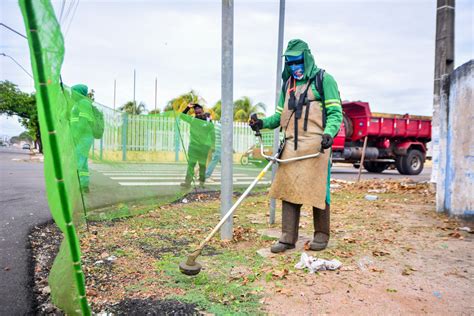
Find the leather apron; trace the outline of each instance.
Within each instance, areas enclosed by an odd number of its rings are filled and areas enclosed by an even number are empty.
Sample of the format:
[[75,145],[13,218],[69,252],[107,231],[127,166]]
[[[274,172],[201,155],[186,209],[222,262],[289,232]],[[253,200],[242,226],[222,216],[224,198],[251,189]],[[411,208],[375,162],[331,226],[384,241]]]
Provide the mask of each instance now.
[[[326,207],[326,190],[328,174],[328,160],[330,156],[330,150],[328,149],[317,157],[298,161],[279,164],[276,175],[271,187],[270,193],[270,197],[290,202],[296,204],[302,204],[322,209]],[[308,104],[303,105],[302,110],[302,115],[297,124],[297,150],[294,146],[295,140],[295,115],[294,111],[289,109],[288,104],[290,97],[290,88],[291,84],[288,84],[283,111],[281,115],[280,125],[285,133],[285,145],[280,158],[284,159],[317,153],[321,148],[321,141],[324,130],[323,123],[323,114],[321,106],[321,102],[312,100],[316,100],[311,87],[307,90],[307,97],[309,105],[308,113],[307,111]],[[306,90],[308,83],[294,87],[296,101],[297,103],[301,95]],[[308,114],[306,132],[304,129],[304,120],[307,112]]]

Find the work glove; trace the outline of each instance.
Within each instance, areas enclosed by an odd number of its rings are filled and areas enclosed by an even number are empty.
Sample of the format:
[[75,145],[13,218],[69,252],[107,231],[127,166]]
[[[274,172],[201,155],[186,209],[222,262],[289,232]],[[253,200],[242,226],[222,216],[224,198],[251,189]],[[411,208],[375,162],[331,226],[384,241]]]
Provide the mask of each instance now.
[[321,146],[323,149],[327,149],[331,147],[333,143],[333,137],[331,135],[327,134],[323,134],[322,137]]
[[263,120],[260,119],[253,115],[252,115],[249,121],[249,125],[253,131],[255,131],[263,129]]

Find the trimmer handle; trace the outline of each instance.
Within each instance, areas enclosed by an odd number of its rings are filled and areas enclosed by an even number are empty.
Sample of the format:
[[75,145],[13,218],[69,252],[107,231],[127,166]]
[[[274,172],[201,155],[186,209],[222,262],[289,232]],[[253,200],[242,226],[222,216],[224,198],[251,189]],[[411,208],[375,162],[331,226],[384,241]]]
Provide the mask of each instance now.
[[[258,119],[257,113],[253,113],[250,115],[250,119],[252,122],[256,122]],[[255,126],[254,132],[255,130],[255,136],[257,137],[261,137],[261,135],[260,130],[258,126]]]

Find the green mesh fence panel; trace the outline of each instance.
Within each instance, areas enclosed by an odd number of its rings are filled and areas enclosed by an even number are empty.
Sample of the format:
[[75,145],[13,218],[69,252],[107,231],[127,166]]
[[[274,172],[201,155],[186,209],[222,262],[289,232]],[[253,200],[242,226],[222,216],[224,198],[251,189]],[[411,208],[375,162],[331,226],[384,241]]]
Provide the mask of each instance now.
[[53,302],[69,314],[90,314],[85,294],[84,277],[81,267],[79,242],[74,224],[79,225],[81,221],[74,215],[74,210],[78,208],[79,194],[76,161],[72,155],[74,151],[70,133],[70,124],[68,120],[70,110],[61,91],[60,82],[60,73],[64,52],[63,38],[61,33],[52,7],[49,1],[25,1],[20,2],[28,38],[32,65],[37,93],[37,104],[45,157],[44,164],[48,201],[51,212],[55,221],[65,236],[60,252],[54,263],[49,280],[51,286]]
[[[106,221],[136,215],[181,198],[187,193],[199,193],[219,190],[221,185],[220,149],[221,145],[220,123],[212,119],[206,107],[195,107],[187,109],[187,104],[197,100],[190,99],[173,105],[172,110],[157,114],[135,114],[137,109],[114,110],[89,98],[90,87],[85,83],[62,84],[60,74],[64,56],[64,42],[53,8],[48,0],[19,0],[27,31],[37,94],[37,103],[44,149],[46,186],[49,206],[54,220],[64,234],[64,241],[54,262],[49,278],[53,303],[68,314],[91,314],[85,294],[85,284],[92,281],[82,273],[80,239],[86,228],[85,221]],[[234,122],[233,131],[234,189],[243,191],[257,176],[266,163],[255,144],[255,137],[246,122]],[[262,131],[265,151],[270,155],[273,142],[273,131]],[[260,181],[260,188],[267,188],[270,183],[270,174]],[[84,264],[92,264],[101,258],[87,258]]]

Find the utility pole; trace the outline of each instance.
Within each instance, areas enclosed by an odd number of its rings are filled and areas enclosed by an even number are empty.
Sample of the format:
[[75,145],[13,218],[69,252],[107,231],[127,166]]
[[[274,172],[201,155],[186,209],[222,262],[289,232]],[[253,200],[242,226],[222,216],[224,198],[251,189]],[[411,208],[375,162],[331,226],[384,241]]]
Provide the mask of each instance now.
[[[222,137],[221,166],[222,170],[221,175],[221,218],[230,210],[232,204],[233,182],[233,0],[222,0],[222,36],[221,85],[221,90],[222,110],[221,115]],[[233,235],[233,219],[231,215],[221,228],[221,240],[231,240]]]
[[157,77],[155,77],[155,113],[157,109]]
[[434,78],[433,110],[432,125],[432,158],[433,164],[431,178],[431,182],[437,183],[440,155],[446,144],[440,144],[440,138],[444,138],[440,134],[440,112],[445,112],[440,107],[440,93],[441,81],[443,77],[450,74],[454,68],[454,51],[455,9],[455,0],[437,0],[436,23],[435,61]]
[[[281,91],[281,83],[282,63],[283,45],[284,31],[285,9],[285,0],[280,0],[279,11],[278,43],[277,52],[277,64],[276,77],[275,110],[277,108]],[[274,225],[275,221],[276,201],[273,197],[270,201],[270,212],[269,223]],[[273,154],[275,154],[279,147],[279,129],[274,129],[274,133]],[[275,177],[277,169],[277,164],[273,164],[272,169],[272,183]]]
[[116,107],[116,79],[114,79],[114,91],[113,106],[114,111]]
[[135,113],[136,109],[136,71],[134,68],[133,83],[133,107],[134,105],[133,110],[133,114],[137,114]]

